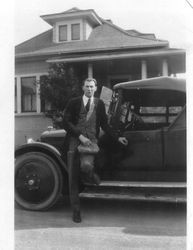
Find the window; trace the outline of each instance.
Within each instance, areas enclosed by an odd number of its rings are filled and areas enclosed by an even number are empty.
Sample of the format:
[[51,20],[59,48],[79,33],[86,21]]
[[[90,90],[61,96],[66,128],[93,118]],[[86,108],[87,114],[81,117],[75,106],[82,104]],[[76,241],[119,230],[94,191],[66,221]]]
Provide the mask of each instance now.
[[[40,110],[41,112],[45,112],[51,110],[51,104],[43,98],[41,98],[40,101],[41,102],[40,106]],[[41,82],[45,80],[46,78],[47,80],[47,75],[41,75],[40,78],[40,84],[41,86]],[[41,91],[41,88],[40,89]]]
[[177,106],[163,107],[159,106],[161,107],[140,107],[140,115],[141,115],[144,122],[147,123],[162,123],[168,125],[172,123],[176,117],[182,110],[182,106]]
[[74,23],[68,22],[70,23],[62,23],[57,26],[57,32],[58,36],[56,40],[56,41],[60,42],[64,42],[71,41],[80,40],[81,38],[81,24],[79,23]]
[[22,107],[22,112],[32,112],[36,111],[36,77],[22,77],[21,80],[21,89]]
[[121,106],[120,109],[120,119],[119,117],[120,123],[120,129],[133,130],[141,130],[156,129],[160,128],[164,126],[168,126],[169,125],[167,121],[167,108],[164,106],[157,106],[153,107],[149,106],[145,106],[135,105],[130,102],[125,101]]
[[59,41],[67,41],[67,37],[68,39],[67,34],[67,25],[60,25],[59,28]]
[[169,123],[172,123],[176,117],[182,110],[182,106],[172,106],[170,107],[169,108],[169,114],[167,115],[169,115],[168,119]]
[[72,24],[71,27],[71,40],[80,40],[80,24]]
[[165,123],[167,122],[166,117],[166,107],[161,107],[161,106],[159,107],[140,107],[140,115],[143,116],[143,121],[146,123]]
[[15,77],[15,89],[14,94],[15,108],[14,107],[15,110],[15,114],[17,111],[17,80]]

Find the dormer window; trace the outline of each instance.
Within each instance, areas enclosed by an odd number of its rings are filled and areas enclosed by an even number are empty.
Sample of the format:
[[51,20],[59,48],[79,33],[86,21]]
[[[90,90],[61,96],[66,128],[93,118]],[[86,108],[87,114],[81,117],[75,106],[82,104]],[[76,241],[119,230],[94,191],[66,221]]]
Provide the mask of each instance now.
[[80,41],[87,40],[89,37],[93,29],[99,25],[102,25],[103,22],[101,18],[96,14],[94,10],[81,10],[75,7],[71,9],[64,12],[54,14],[46,15],[41,16],[46,22],[52,26],[53,26],[53,42],[56,43],[60,43]]
[[56,23],[54,35],[55,36],[54,41],[60,43],[72,41],[78,41],[83,40],[83,21],[79,19],[80,20],[71,20],[63,22]]
[[67,32],[67,25],[60,25],[59,28],[59,42],[67,41],[68,40],[67,37],[68,39]]
[[77,24],[72,24],[71,27],[71,39],[74,40],[80,40],[80,24],[79,23]]

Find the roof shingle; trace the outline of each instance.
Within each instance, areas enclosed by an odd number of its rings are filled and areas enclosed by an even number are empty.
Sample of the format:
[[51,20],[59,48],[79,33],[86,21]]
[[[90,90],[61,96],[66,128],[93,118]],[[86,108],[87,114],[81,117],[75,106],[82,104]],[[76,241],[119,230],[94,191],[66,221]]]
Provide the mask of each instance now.
[[138,48],[161,47],[168,47],[168,42],[160,40],[155,39],[151,39],[141,36],[133,35],[126,32],[128,31],[123,31],[112,24],[106,22],[101,25],[94,28],[88,40],[82,41],[65,42],[58,44],[53,42],[52,34],[52,30],[49,30],[23,43],[16,46],[16,56],[39,55],[45,54],[62,53],[78,52],[102,50],[114,50],[128,48],[132,49],[133,48]]

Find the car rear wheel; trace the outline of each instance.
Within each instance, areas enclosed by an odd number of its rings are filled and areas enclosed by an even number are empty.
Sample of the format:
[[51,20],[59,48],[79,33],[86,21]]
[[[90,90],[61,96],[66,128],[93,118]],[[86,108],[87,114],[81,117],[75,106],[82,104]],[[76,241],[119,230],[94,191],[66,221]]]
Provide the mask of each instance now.
[[28,210],[45,210],[49,208],[54,205],[62,191],[62,184],[63,180],[61,171],[57,163],[49,156],[45,154],[37,152],[29,152],[17,157],[16,161],[15,172],[15,199],[18,204],[22,207]]

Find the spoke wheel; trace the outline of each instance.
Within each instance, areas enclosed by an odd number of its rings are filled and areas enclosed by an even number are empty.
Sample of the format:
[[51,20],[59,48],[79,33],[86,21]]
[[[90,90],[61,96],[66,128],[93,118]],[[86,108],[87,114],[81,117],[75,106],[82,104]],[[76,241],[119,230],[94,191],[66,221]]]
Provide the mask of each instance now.
[[41,153],[34,152],[30,152],[19,156],[16,160],[15,173],[15,199],[18,204],[24,208],[30,210],[45,210],[49,208],[54,205],[58,198],[61,192],[62,188],[62,174],[60,169],[56,162],[50,157],[45,154]]

